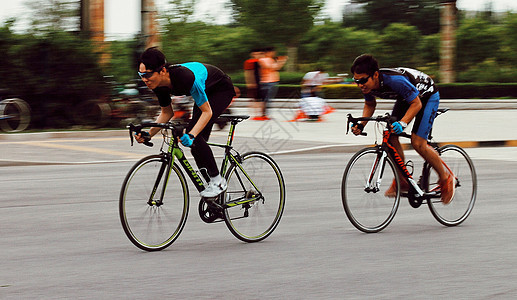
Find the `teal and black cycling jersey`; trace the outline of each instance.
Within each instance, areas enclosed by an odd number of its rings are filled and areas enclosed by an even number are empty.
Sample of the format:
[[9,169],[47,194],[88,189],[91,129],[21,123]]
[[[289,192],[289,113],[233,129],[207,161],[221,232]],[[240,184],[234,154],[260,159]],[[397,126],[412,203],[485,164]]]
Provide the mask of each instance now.
[[195,62],[189,62],[181,64],[171,65],[167,67],[169,72],[172,88],[164,87],[157,87],[154,91],[158,98],[161,107],[165,107],[171,104],[171,99],[170,95],[179,96],[192,96],[195,102],[198,107],[209,101],[208,95],[215,92],[227,90],[232,85],[228,75],[218,68],[212,65]]

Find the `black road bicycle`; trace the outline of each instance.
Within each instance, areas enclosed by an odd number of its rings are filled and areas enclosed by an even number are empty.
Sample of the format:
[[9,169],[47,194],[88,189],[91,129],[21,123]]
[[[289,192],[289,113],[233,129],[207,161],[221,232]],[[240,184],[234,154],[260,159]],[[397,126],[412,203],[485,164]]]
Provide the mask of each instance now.
[[[411,206],[417,209],[423,203],[427,203],[432,214],[438,222],[446,226],[455,226],[464,222],[473,209],[477,191],[477,179],[475,169],[472,161],[468,155],[461,147],[454,145],[448,145],[440,146],[429,137],[428,144],[438,152],[446,168],[454,175],[456,191],[453,199],[446,205],[442,203],[437,174],[426,161],[423,166],[421,175],[417,182],[413,177],[413,165],[411,161],[404,162],[394,147],[389,144],[389,138],[392,133],[391,124],[396,120],[388,114],[375,117],[365,117],[355,118],[348,114],[347,133],[350,125],[354,126],[360,121],[369,121],[382,122],[386,124],[383,131],[383,140],[381,144],[358,151],[350,160],[344,172],[341,189],[343,206],[348,218],[355,227],[361,231],[368,233],[379,232],[388,226],[396,214],[400,201],[401,196],[407,197]],[[399,174],[406,178],[410,185],[408,193],[400,193],[400,179]],[[395,180],[397,189],[394,198],[384,195]],[[437,111],[438,116],[449,110],[445,108]],[[411,138],[409,134],[404,133],[400,136]]]
[[[129,240],[138,248],[148,251],[157,251],[167,248],[177,239],[184,228],[189,210],[189,192],[185,172],[199,192],[204,190],[207,174],[194,169],[179,146],[178,139],[183,133],[187,123],[182,120],[173,120],[167,123],[145,123],[136,126],[132,124],[128,126],[132,144],[134,134],[147,127],[160,127],[164,138],[160,154],[144,157],[131,168],[125,179],[120,192],[119,211],[122,226]],[[244,242],[256,242],[267,238],[275,229],[279,223],[284,209],[285,199],[285,185],[282,173],[276,162],[267,154],[255,151],[239,154],[232,146],[236,124],[250,117],[243,115],[223,115],[219,118],[231,123],[226,144],[209,143],[209,145],[224,148],[225,152],[221,167],[221,174],[227,180],[228,188],[224,193],[215,198],[201,198],[198,207],[199,215],[204,222],[209,223],[224,221],[233,235]],[[143,143],[152,147],[152,142],[148,141]]]

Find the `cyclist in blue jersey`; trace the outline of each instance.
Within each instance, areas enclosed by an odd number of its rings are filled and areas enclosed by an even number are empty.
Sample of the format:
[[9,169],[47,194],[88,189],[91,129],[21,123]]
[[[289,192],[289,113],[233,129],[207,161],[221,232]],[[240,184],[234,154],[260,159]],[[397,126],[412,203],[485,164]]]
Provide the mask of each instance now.
[[[392,114],[398,121],[394,123],[392,128],[394,133],[389,140],[404,160],[403,150],[400,143],[398,134],[402,133],[409,123],[414,120],[411,137],[411,143],[413,147],[435,170],[440,178],[439,182],[441,190],[441,199],[444,204],[448,204],[452,200],[455,190],[454,177],[443,165],[438,153],[431,147],[427,146],[427,140],[435,118],[440,99],[439,93],[432,79],[422,72],[408,68],[380,69],[377,61],[372,55],[364,54],[355,59],[351,68],[354,80],[364,94],[365,102],[363,110],[363,117],[370,117],[374,114],[376,106],[376,97],[396,100]],[[357,135],[361,133],[368,121],[363,121],[352,128],[352,132]],[[394,181],[392,185],[386,192],[386,196],[394,197],[396,193],[396,184]],[[405,180],[401,181],[401,190],[409,190],[409,183]]]
[[[171,95],[178,96],[192,96],[195,102],[193,110],[192,118],[180,140],[184,146],[190,147],[199,169],[206,169],[210,178],[207,188],[201,192],[201,196],[209,198],[215,197],[226,190],[227,185],[225,180],[220,174],[212,151],[207,143],[215,120],[219,117],[230,104],[236,93],[230,77],[218,68],[214,66],[197,62],[191,62],[180,64],[169,64],[161,51],[154,47],[148,49],[141,55],[138,73],[146,85],[157,95],[161,110],[156,122],[161,123],[168,122],[174,114],[171,102]],[[151,128],[148,133],[136,135],[136,140],[141,143],[150,138],[160,131],[160,128]]]

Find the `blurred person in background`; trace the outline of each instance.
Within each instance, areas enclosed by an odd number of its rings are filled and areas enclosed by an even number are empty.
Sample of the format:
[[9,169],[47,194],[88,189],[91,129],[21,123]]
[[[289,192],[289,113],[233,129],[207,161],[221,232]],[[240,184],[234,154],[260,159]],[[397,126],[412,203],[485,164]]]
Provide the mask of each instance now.
[[263,55],[263,51],[260,49],[252,49],[250,52],[250,58],[244,62],[244,73],[246,85],[247,95],[251,99],[250,106],[254,114],[259,115],[258,110],[258,106],[262,99],[261,95],[260,82],[260,69],[259,60]]
[[[180,64],[169,64],[161,51],[154,47],[148,49],[141,54],[138,73],[149,89],[153,90],[159,101],[161,110],[156,122],[161,123],[168,122],[173,117],[174,113],[171,103],[171,96],[192,96],[195,102],[191,119],[180,141],[185,146],[190,148],[199,169],[206,169],[210,178],[207,188],[200,193],[202,197],[209,198],[215,197],[226,190],[227,185],[225,180],[220,174],[212,151],[207,143],[215,121],[227,108],[235,95],[235,90],[230,77],[218,68],[212,65],[195,62],[191,62]],[[136,140],[140,143],[150,139],[159,132],[161,128],[153,127],[149,131],[136,135]]]
[[294,122],[299,120],[316,121],[322,121],[322,117],[323,115],[331,113],[335,111],[335,109],[328,105],[324,99],[318,96],[316,92],[314,91],[309,95],[301,98],[298,104],[299,109],[296,113],[295,118],[288,122]]
[[318,67],[315,71],[307,72],[302,79],[301,86],[301,94],[302,98],[305,97],[310,97],[314,92],[319,94],[322,85],[328,83],[329,74],[324,72],[322,68]]
[[[454,176],[444,166],[437,152],[426,143],[439,107],[440,98],[439,93],[431,77],[424,73],[413,69],[400,67],[389,69],[385,68],[380,69],[377,61],[372,55],[364,54],[355,59],[351,68],[354,80],[364,94],[365,102],[363,110],[363,117],[370,117],[374,114],[376,106],[376,97],[396,100],[392,113],[397,121],[392,124],[392,129],[395,134],[391,135],[389,141],[396,149],[404,162],[405,160],[403,150],[399,140],[399,136],[410,122],[414,120],[411,137],[411,143],[414,149],[432,166],[439,176],[439,183],[441,191],[441,199],[444,204],[448,204],[452,200],[455,191]],[[364,121],[351,128],[355,135],[360,135],[368,121]],[[385,194],[389,197],[395,197],[397,189],[395,180]],[[409,190],[409,183],[403,179],[400,185],[401,191]]]
[[276,57],[276,52],[274,47],[269,47],[264,49],[264,57],[259,59],[260,71],[260,84],[262,96],[261,109],[261,115],[253,118],[255,120],[267,120],[271,119],[267,115],[267,110],[269,103],[276,95],[278,88],[278,84],[280,80],[279,71],[285,64],[288,59],[288,56],[282,56]]

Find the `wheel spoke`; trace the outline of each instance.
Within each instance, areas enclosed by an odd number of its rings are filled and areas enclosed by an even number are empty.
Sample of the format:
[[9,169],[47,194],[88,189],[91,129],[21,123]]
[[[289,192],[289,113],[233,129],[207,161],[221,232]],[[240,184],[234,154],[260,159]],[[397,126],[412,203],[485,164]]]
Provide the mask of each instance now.
[[[161,250],[167,247],[175,241],[181,232],[185,224],[188,212],[188,191],[185,179],[178,167],[173,165],[169,178],[166,178],[166,168],[162,168],[165,163],[158,154],[144,158],[133,167],[127,176],[121,191],[119,208],[122,225],[126,234],[132,243],[142,249],[149,251]],[[162,196],[165,181],[167,184],[162,201],[156,198]],[[156,189],[153,199],[149,198],[155,187]],[[162,178],[156,187],[158,177]],[[164,172],[161,176],[159,172]]]
[[399,204],[400,195],[397,191],[393,197],[386,196],[387,191],[396,178],[395,166],[391,159],[385,159],[379,156],[376,148],[366,148],[355,154],[349,162],[344,172],[342,184],[342,199],[344,208],[348,218],[355,227],[360,230],[368,233],[377,232],[387,227],[394,217]]
[[[230,231],[238,238],[247,242],[254,242],[262,240],[271,234],[279,223],[284,208],[285,196],[285,189],[283,177],[277,165],[270,157],[262,153],[253,152],[243,155],[243,160],[241,164],[242,169],[237,166],[233,166],[228,172],[228,188],[224,196],[225,203],[226,207],[224,213],[225,217],[225,221]],[[255,187],[259,189],[260,193],[255,190]]]

